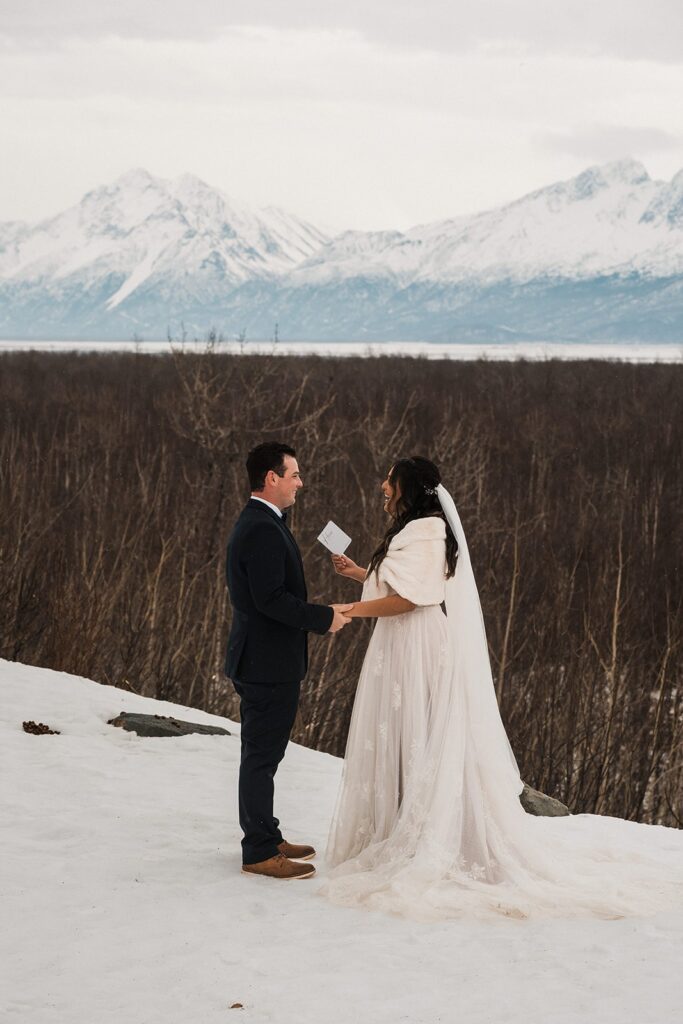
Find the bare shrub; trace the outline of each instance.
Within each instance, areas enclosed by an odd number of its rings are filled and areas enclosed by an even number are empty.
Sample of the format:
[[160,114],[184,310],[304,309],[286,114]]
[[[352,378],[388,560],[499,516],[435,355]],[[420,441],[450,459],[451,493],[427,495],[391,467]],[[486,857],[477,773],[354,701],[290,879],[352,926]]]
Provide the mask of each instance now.
[[[379,485],[398,454],[426,454],[438,461],[467,531],[487,626],[496,689],[504,720],[526,782],[567,802],[572,809],[680,826],[683,822],[683,723],[680,511],[682,470],[683,367],[582,363],[455,363],[393,358],[345,359],[221,355],[211,345],[204,355],[177,350],[165,355],[4,353],[0,362],[0,654],[5,658],[69,671],[130,690],[236,717],[237,701],[222,668],[231,613],[223,576],[228,533],[248,494],[244,458],[251,445],[271,437],[296,446],[306,485],[291,519],[306,563],[311,601],[341,600],[358,595],[356,584],[337,578],[315,536],[330,517],[353,536],[352,556],[364,562],[385,529]],[[371,624],[355,622],[335,638],[311,637],[311,663],[294,738],[319,749],[342,754],[357,678]]]

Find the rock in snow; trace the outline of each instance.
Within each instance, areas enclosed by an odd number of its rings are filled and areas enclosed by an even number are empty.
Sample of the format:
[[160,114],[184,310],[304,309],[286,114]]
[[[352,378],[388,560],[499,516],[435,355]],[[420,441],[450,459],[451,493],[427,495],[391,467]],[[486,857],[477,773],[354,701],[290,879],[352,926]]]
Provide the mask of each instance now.
[[526,784],[524,784],[524,788],[520,796],[521,803],[527,813],[539,816],[566,816],[570,814],[568,807],[558,800],[534,789]]
[[[680,952],[683,941],[683,908],[646,918],[553,920],[448,921],[428,925],[373,912],[335,908],[316,892],[325,870],[320,856],[316,879],[296,886],[241,874],[236,786],[240,727],[219,717],[126,693],[125,702],[133,712],[174,716],[229,729],[233,736],[187,735],[173,741],[144,738],[106,724],[121,707],[122,691],[66,674],[0,661],[0,837],[1,843],[0,1015],[3,1021],[42,1024],[224,1024],[232,1007],[255,1024],[371,1024],[587,1024],[668,1024],[680,1018]],[[312,842],[322,852],[340,778],[341,760],[291,744],[277,777],[277,807],[289,840]],[[563,819],[585,836],[644,837],[648,847],[672,863],[683,855],[683,832],[584,814]],[[22,731],[22,720],[47,721],[61,734],[36,737]]]
[[145,737],[170,737],[196,734],[229,736],[230,732],[223,727],[179,720],[175,717],[134,713],[123,711],[107,723]]

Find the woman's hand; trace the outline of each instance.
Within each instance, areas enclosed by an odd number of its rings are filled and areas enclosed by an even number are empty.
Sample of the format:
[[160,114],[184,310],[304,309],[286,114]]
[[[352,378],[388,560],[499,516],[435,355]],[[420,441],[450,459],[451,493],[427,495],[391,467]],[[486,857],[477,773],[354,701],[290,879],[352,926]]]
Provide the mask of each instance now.
[[366,571],[356,564],[353,560],[342,554],[331,556],[332,563],[337,573],[345,577],[357,580],[359,582],[364,582],[366,575]]

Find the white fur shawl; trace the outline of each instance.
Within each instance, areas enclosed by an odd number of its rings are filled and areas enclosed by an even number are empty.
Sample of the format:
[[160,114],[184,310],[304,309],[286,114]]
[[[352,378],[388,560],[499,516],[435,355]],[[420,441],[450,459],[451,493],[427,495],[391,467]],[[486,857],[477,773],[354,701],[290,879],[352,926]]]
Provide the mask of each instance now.
[[411,521],[391,539],[387,553],[379,568],[379,585],[374,571],[368,578],[363,591],[363,599],[368,600],[393,592],[419,606],[440,604],[444,600],[446,572],[445,547],[446,526],[440,517],[428,517]]

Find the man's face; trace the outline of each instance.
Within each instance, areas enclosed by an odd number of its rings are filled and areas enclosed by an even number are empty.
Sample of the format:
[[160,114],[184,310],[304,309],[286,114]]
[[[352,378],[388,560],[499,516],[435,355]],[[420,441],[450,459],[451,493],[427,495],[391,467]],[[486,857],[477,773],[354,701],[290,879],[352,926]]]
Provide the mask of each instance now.
[[275,473],[269,474],[273,483],[273,503],[282,509],[287,509],[295,503],[297,492],[303,485],[298,465],[296,458],[286,455],[283,458],[285,468],[283,476],[279,476]]

